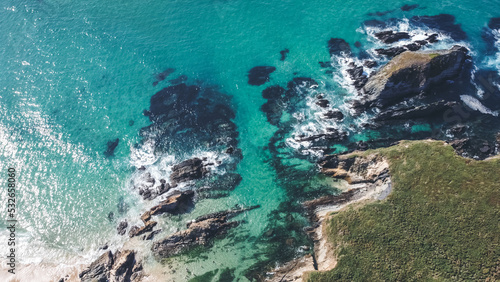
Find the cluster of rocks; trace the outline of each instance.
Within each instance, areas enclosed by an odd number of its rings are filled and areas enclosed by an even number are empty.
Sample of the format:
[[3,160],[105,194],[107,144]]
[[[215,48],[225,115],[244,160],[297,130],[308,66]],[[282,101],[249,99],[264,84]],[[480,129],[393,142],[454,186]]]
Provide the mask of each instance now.
[[172,189],[178,187],[178,184],[201,179],[209,174],[210,170],[210,166],[215,164],[209,162],[205,159],[195,158],[185,160],[173,166],[168,183],[166,179],[155,180],[149,171],[148,173],[145,168],[140,168],[139,171],[142,171],[137,178],[133,180],[133,186],[145,200],[152,200],[159,196],[168,192]]
[[321,173],[333,178],[345,180],[349,185],[349,189],[337,195],[328,195],[302,203],[312,221],[317,221],[317,209],[323,207],[340,206],[362,198],[368,198],[372,193],[371,198],[375,193],[377,198],[385,197],[390,191],[391,187],[391,183],[389,171],[389,164],[385,158],[377,154],[373,154],[364,156],[349,153],[347,154],[328,155],[319,160],[318,164],[320,168]]
[[119,251],[114,254],[110,250],[104,253],[86,269],[78,275],[82,282],[121,282],[140,281],[143,276],[143,271],[142,263],[136,259],[136,252],[129,250],[122,250],[124,251]]
[[[165,200],[154,206],[140,217],[144,224],[143,226],[137,226],[135,225],[131,227],[128,233],[129,237],[133,237],[143,235],[149,232],[149,234],[143,237],[144,240],[150,240],[162,230],[153,230],[157,223],[157,222],[151,220],[152,216],[166,213],[175,215],[176,214],[184,213],[192,209],[194,205],[193,199],[194,195],[194,191],[188,190],[182,192],[178,191],[171,195]],[[117,228],[118,234],[123,235],[126,233],[128,225],[127,221],[121,221]]]
[[[193,151],[202,148],[223,153],[233,156],[224,163],[216,163],[229,172],[233,171],[242,157],[237,138],[239,134],[233,121],[235,115],[230,106],[229,97],[210,88],[181,83],[164,88],[152,96],[149,109],[143,113],[150,118],[152,124],[141,129],[142,143],[154,144],[154,154],[166,153],[175,155]],[[183,161],[173,166],[171,175],[169,179],[155,179],[146,167],[139,168],[133,185],[144,199],[151,200],[178,187],[178,184],[191,181],[197,181],[207,178],[211,166],[216,165],[205,158],[194,157]]]
[[228,230],[239,225],[240,223],[236,221],[229,221],[229,219],[245,211],[251,210],[260,207],[258,206],[254,206],[247,208],[231,210],[204,215],[187,224],[187,229],[170,235],[163,239],[154,242],[151,249],[154,255],[159,258],[167,258],[184,252],[196,246],[204,246],[210,244],[215,237],[217,236],[226,234]]

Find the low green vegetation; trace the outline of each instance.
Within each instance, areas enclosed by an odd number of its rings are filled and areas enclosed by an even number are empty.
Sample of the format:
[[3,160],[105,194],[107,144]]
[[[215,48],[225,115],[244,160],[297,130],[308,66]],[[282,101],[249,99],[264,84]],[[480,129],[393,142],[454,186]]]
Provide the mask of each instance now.
[[440,55],[437,53],[432,53],[429,55],[432,60],[434,58]]
[[500,279],[500,158],[483,161],[476,161],[459,157],[450,146],[437,141],[406,141],[394,147],[365,152],[383,154],[389,161],[394,188],[387,200],[370,203],[360,208],[350,208],[331,216],[327,224],[328,238],[335,248],[339,263],[333,270],[326,272],[315,272],[307,274],[307,281],[471,281],[475,280],[496,281]]

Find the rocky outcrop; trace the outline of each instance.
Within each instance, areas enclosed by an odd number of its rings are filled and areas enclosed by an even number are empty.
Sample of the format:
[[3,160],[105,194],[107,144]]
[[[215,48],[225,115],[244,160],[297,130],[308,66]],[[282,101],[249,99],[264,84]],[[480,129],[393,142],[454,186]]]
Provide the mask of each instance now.
[[124,235],[126,232],[126,230],[128,226],[128,222],[125,220],[123,221],[121,221],[117,227],[117,233],[120,235]]
[[89,282],[92,281],[105,282],[109,281],[109,272],[113,265],[114,259],[111,251],[108,251],[103,254],[86,269],[79,274],[81,281]]
[[346,155],[333,155],[327,156],[319,163],[322,173],[336,178],[346,180],[349,184],[366,183],[368,182],[373,183],[380,179],[388,177],[389,164],[382,156],[375,154],[367,156],[357,156],[354,154],[348,154]]
[[387,30],[389,31],[385,31],[379,32],[374,34],[375,37],[381,41],[386,44],[390,44],[404,39],[411,39],[410,35],[406,32],[395,32],[391,30]]
[[238,215],[246,211],[249,211],[255,209],[260,208],[260,205],[254,205],[256,206],[252,206],[245,208],[238,208],[230,210],[212,213],[208,214],[198,217],[192,222],[188,223],[188,227],[194,222],[195,223],[207,220],[207,219],[216,218],[220,218],[225,217],[229,219]]
[[117,282],[140,281],[142,274],[142,263],[137,261],[135,256],[135,252],[130,250],[125,250],[123,251],[119,251],[113,255],[111,251],[108,251],[103,254],[86,269],[79,274],[81,281],[88,282],[96,282],[94,281],[103,282]]
[[467,48],[456,46],[449,50],[445,50],[414,52],[405,52],[397,56],[375,74],[370,77],[363,89],[364,96],[361,101],[361,105],[368,106],[374,106],[383,108],[394,104],[407,97],[414,96],[421,93],[424,93],[431,87],[438,84],[444,83],[448,80],[452,80],[460,75],[464,69],[464,65],[469,58]]
[[368,81],[368,77],[367,76],[364,72],[363,66],[356,66],[353,62],[350,66],[350,69],[347,70],[347,72],[352,80],[353,80],[353,84],[357,90],[359,90],[363,88],[367,82]]
[[395,120],[406,120],[422,118],[432,118],[438,114],[442,115],[446,111],[455,107],[459,105],[459,103],[455,101],[448,102],[443,100],[431,103],[426,105],[418,106],[413,106],[401,108],[391,109],[386,110],[379,113],[377,115],[373,120],[377,122]]
[[153,229],[157,224],[157,222],[153,221],[147,221],[144,226],[140,227],[136,226],[132,226],[129,232],[129,237],[132,237],[130,238],[144,234],[153,230]]
[[[194,195],[194,191],[188,190],[190,191],[179,192],[174,194],[170,196],[165,200],[160,202],[159,204],[155,206],[149,211],[149,215],[156,215],[164,213],[176,214],[184,212],[190,208],[193,202],[192,202]],[[144,214],[141,218],[148,218]]]
[[208,174],[209,170],[203,165],[203,161],[198,158],[192,158],[194,159],[189,159],[182,162],[172,167],[172,172],[170,178],[171,183],[175,184],[189,181],[199,179]]
[[239,222],[233,221],[229,221],[229,219],[245,211],[251,210],[260,207],[258,206],[253,206],[248,208],[244,208],[214,213],[199,217],[195,220],[189,223],[186,230],[175,233],[161,240],[154,242],[151,249],[155,256],[159,258],[165,258],[170,257],[188,250],[196,246],[204,246],[210,244],[214,237],[225,234],[230,229],[239,225]]
[[340,110],[334,109],[332,110],[330,110],[323,114],[323,118],[326,119],[333,119],[338,121],[342,121],[344,119],[344,115]]

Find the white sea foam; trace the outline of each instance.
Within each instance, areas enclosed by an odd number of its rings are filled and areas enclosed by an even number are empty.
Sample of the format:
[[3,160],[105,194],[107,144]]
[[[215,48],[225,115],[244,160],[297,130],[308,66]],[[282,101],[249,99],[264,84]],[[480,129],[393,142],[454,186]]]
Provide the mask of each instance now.
[[479,100],[469,95],[461,95],[460,97],[463,102],[469,107],[474,110],[478,111],[484,114],[489,114],[494,116],[498,116],[498,112],[497,111],[493,111],[488,108],[482,104]]

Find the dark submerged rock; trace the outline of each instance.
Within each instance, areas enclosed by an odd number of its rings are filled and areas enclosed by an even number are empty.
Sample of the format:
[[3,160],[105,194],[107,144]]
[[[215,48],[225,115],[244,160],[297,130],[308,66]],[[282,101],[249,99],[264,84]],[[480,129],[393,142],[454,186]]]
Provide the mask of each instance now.
[[415,9],[419,7],[419,5],[418,4],[414,4],[410,5],[408,4],[403,5],[400,9],[403,11],[410,11]]
[[327,68],[331,67],[331,63],[329,62],[325,62],[319,61],[321,62],[317,62],[319,63],[321,68]]
[[410,19],[411,23],[424,25],[432,29],[437,30],[447,34],[455,40],[459,41],[467,39],[467,35],[462,29],[460,24],[455,24],[455,16],[448,14],[440,14],[433,16],[415,16]]
[[186,75],[180,75],[180,76],[174,79],[169,80],[169,83],[172,84],[178,84],[186,82],[188,78]]
[[500,76],[497,71],[489,70],[478,70],[475,74],[475,82],[478,86],[484,90],[484,94],[480,98],[481,102],[493,111],[500,110],[500,90],[498,85],[500,85]]
[[284,50],[280,51],[281,58],[279,59],[282,61],[284,61],[286,58],[289,52],[289,49],[285,48]]
[[261,111],[264,112],[269,123],[273,125],[278,125],[281,119],[282,113],[284,107],[282,103],[280,101],[274,100],[270,100],[261,106]]
[[386,11],[378,11],[373,13],[369,13],[366,15],[371,16],[377,16],[381,17],[386,15],[395,11],[396,10],[388,10]]
[[253,206],[246,208],[241,208],[219,212],[213,213],[198,217],[198,218],[187,225],[187,229],[168,236],[161,240],[154,242],[151,249],[157,258],[166,258],[186,251],[196,246],[205,246],[210,244],[216,236],[222,235],[226,234],[228,230],[239,225],[239,222],[233,221],[229,221],[229,219],[243,212],[258,208],[259,206]]
[[266,99],[281,99],[283,96],[286,90],[282,87],[280,86],[270,86],[262,91],[262,97]]
[[251,69],[248,74],[248,83],[251,85],[258,86],[263,84],[269,81],[270,77],[270,74],[276,70],[276,68],[272,66],[258,66]]
[[371,19],[373,20],[367,20],[363,22],[363,26],[364,25],[367,27],[386,28],[388,26],[386,22],[381,20]]
[[104,154],[106,157],[110,157],[114,155],[114,152],[119,143],[119,139],[117,138],[114,140],[108,141],[107,144],[107,149],[104,153]]
[[[438,39],[439,35],[437,34],[432,34],[425,39],[428,43],[435,43],[439,41]],[[425,45],[424,43],[423,45]]]
[[155,86],[161,81],[165,80],[169,75],[175,71],[175,69],[173,68],[167,68],[166,70],[156,75],[155,77],[157,81],[153,82],[153,86]]
[[350,56],[351,54],[351,48],[349,44],[343,39],[339,38],[331,38],[328,42],[328,47],[330,55],[334,55],[338,56],[341,55]]

